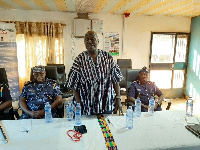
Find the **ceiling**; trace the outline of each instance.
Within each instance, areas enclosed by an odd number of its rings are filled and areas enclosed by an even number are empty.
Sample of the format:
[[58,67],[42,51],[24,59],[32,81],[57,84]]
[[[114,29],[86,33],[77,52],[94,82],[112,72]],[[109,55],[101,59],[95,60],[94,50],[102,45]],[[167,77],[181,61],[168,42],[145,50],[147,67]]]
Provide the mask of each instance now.
[[58,11],[76,13],[107,13],[111,14],[122,15],[125,13],[135,14],[142,15],[156,15],[177,16],[192,17],[199,16],[200,14],[200,0],[0,0],[0,8],[5,9],[29,10],[35,10],[54,11]]

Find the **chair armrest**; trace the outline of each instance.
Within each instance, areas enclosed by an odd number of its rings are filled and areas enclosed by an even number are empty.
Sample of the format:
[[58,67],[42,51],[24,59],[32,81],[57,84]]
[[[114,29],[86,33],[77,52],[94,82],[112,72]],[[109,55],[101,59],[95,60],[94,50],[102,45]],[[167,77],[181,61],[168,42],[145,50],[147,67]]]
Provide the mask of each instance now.
[[167,103],[166,111],[167,110],[169,110],[172,103],[169,101],[164,99],[163,101],[166,103]]
[[4,111],[4,114],[9,114],[9,113],[11,110],[12,108],[13,110],[12,106],[8,108],[7,107]]
[[169,110],[171,105],[171,102],[167,102],[168,104],[166,108],[166,110]]
[[18,109],[13,109],[13,112],[17,120],[20,119],[19,112],[19,110],[22,108],[16,108]]
[[4,113],[4,118],[7,120],[14,120],[13,107],[8,107],[10,108],[6,108],[3,113]]
[[129,106],[132,106],[133,111],[134,111],[135,105],[133,102],[127,102],[127,110]]

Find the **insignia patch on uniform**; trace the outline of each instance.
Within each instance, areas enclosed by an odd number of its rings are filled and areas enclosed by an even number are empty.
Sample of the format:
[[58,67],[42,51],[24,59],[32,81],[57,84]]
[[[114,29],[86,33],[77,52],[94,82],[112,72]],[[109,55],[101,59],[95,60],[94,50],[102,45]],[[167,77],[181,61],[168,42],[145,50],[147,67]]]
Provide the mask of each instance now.
[[30,89],[29,90],[30,92],[34,93],[35,91],[36,90]]

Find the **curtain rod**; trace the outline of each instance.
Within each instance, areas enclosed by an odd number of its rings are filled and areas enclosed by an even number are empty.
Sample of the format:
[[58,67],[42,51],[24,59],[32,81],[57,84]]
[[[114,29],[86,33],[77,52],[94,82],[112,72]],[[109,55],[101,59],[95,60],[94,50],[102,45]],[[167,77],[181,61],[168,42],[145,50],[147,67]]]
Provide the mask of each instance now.
[[[26,21],[4,21],[0,20],[0,22],[9,23],[22,22],[27,22],[30,23],[28,22],[32,23],[34,22]],[[35,22],[38,23],[55,23],[55,24],[58,22]],[[61,26],[65,26],[67,25],[63,23],[57,23],[59,24],[63,25]]]

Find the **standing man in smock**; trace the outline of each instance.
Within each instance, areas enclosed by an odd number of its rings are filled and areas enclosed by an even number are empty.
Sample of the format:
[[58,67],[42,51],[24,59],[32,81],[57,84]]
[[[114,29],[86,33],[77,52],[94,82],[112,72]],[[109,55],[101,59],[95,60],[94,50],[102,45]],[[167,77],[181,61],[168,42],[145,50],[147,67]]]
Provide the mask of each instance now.
[[85,45],[87,50],[82,52],[76,57],[68,75],[68,78],[66,82],[66,87],[73,89],[74,94],[76,101],[76,103],[80,103],[82,107],[83,113],[85,115],[92,115],[102,113],[106,113],[111,114],[114,109],[115,113],[119,108],[121,112],[122,110],[119,82],[123,77],[117,64],[109,53],[99,49],[97,47],[99,40],[96,33],[92,31],[88,31],[85,35],[84,40]]

